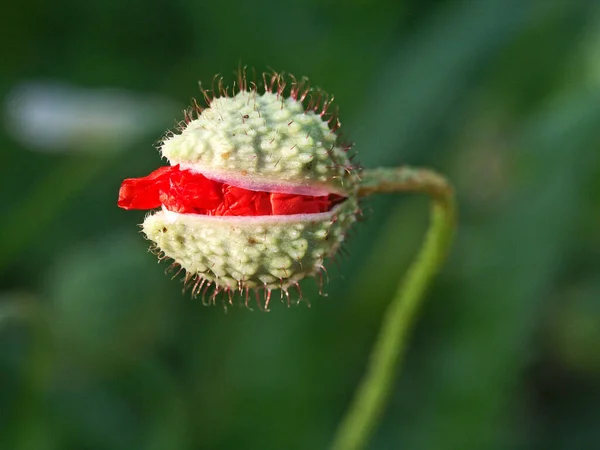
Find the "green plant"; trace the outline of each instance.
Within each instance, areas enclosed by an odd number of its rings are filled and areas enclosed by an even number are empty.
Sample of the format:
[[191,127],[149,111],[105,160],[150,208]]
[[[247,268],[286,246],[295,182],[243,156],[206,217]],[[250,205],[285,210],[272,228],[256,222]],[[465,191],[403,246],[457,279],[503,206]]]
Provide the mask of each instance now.
[[[174,261],[171,267],[185,272],[184,283],[191,285],[192,294],[204,297],[209,286],[215,285],[210,301],[214,302],[218,293],[225,292],[232,304],[233,293],[243,293],[248,306],[249,291],[255,291],[259,305],[268,310],[272,290],[279,289],[289,298],[288,289],[306,277],[321,274],[326,257],[334,256],[359,213],[358,199],[377,193],[406,192],[427,194],[432,198],[431,223],[422,248],[389,306],[372,353],[367,373],[334,441],[333,448],[341,450],[362,448],[380,417],[397,367],[402,358],[411,326],[427,287],[442,265],[452,240],[455,224],[455,202],[453,189],[441,175],[428,170],[408,167],[362,170],[351,163],[350,146],[342,144],[336,132],[340,125],[337,114],[330,111],[333,98],[319,90],[311,89],[307,81],[276,73],[265,75],[262,91],[241,72],[237,88],[230,92],[220,84],[216,92],[203,91],[208,102],[205,109],[196,104],[186,114],[178,134],[169,133],[161,145],[161,152],[172,165],[160,168],[146,177],[124,180],[119,195],[119,206],[126,209],[150,209],[162,207],[161,211],[147,216],[141,227],[161,259],[169,258]],[[264,304],[258,301],[258,291],[264,292]]]

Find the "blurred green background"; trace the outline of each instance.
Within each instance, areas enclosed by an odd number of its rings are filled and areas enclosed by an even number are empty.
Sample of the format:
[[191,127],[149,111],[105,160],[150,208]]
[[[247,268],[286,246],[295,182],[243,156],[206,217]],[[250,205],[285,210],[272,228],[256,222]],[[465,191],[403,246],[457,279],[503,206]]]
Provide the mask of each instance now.
[[130,1],[30,0],[3,4],[0,31],[2,39],[0,164],[0,449],[326,449],[361,376],[383,312],[424,233],[427,223],[427,199],[402,195],[374,198],[365,204],[366,221],[358,225],[346,248],[351,255],[329,265],[328,297],[320,297],[312,279],[302,283],[306,302],[291,308],[275,301],[270,314],[238,308],[207,307],[181,293],[181,284],[166,277],[137,228],[145,213],[116,208],[118,186],[125,177],[144,176],[162,163],[153,145],[166,129],[173,128],[192,97],[199,96],[197,81],[210,82],[216,72],[231,80],[240,62],[262,71],[269,67],[305,76],[337,97],[344,136],[354,141],[362,165],[427,165],[445,173],[456,185],[460,206],[460,228],[452,255],[429,295],[415,329],[405,366],[397,378],[388,408],[369,449],[599,449],[600,445],[600,7],[599,1],[465,0],[250,2]]

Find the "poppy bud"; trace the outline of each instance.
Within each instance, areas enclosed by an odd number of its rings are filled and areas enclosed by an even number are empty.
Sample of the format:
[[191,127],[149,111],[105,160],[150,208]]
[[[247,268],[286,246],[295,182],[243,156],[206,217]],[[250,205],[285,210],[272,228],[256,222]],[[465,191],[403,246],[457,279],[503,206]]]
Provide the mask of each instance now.
[[285,294],[302,279],[321,273],[325,259],[337,252],[358,212],[357,197],[357,171],[350,161],[347,147],[341,144],[338,136],[339,120],[330,111],[332,99],[320,91],[310,89],[305,79],[298,83],[293,77],[274,74],[265,79],[261,90],[241,76],[236,94],[220,87],[215,95],[203,91],[208,105],[204,109],[196,104],[188,111],[178,133],[171,133],[163,141],[159,149],[170,164],[143,178],[124,180],[119,195],[119,206],[126,209],[160,209],[146,217],[142,226],[144,232],[160,252],[161,257],[169,258],[186,273],[186,280],[195,296],[213,284],[216,292],[234,293],[264,290],[266,308],[272,290],[279,289]]

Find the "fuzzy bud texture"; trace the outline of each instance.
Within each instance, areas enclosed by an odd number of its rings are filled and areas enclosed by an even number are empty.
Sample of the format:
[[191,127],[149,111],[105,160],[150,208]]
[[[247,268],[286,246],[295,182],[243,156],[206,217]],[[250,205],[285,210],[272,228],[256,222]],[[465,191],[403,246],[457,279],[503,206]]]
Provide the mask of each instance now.
[[[185,180],[193,180],[194,173],[213,184],[211,194],[220,203],[215,209],[202,209],[203,214],[175,212],[166,200],[190,191],[187,186],[176,186],[173,181],[163,183],[156,191],[152,205],[163,205],[160,210],[146,217],[142,228],[147,237],[155,243],[162,256],[174,259],[174,265],[186,271],[186,279],[195,295],[213,283],[218,291],[232,292],[264,289],[267,300],[272,289],[282,289],[287,293],[288,288],[307,276],[313,276],[323,270],[324,259],[333,255],[337,251],[358,211],[356,196],[357,176],[348,156],[348,147],[341,146],[336,132],[339,125],[337,117],[328,113],[331,102],[321,93],[294,82],[286,97],[283,76],[275,75],[260,94],[257,88],[247,89],[247,83],[235,96],[208,97],[208,108],[196,107],[186,114],[186,119],[179,132],[165,137],[160,149],[171,165],[188,174]],[[141,179],[125,180],[121,192],[119,206],[131,209],[136,202],[128,200],[145,195],[136,185]],[[194,199],[182,198],[178,204],[201,201],[197,192]],[[273,208],[256,207],[259,202],[274,204]],[[256,211],[285,211],[264,216]],[[285,207],[287,201],[290,206],[288,214]]]

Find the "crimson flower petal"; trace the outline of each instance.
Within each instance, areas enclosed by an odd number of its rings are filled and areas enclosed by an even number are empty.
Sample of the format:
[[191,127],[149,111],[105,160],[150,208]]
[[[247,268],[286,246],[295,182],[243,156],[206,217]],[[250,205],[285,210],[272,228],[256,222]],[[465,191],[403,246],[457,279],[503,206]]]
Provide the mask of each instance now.
[[176,212],[220,216],[250,216],[308,214],[328,211],[332,206],[342,201],[343,197],[332,194],[325,196],[313,196],[255,191],[229,185],[229,184],[212,180],[199,173],[181,169],[177,165],[161,167],[145,177],[127,179],[123,181],[119,193],[118,206],[125,209],[154,209],[164,205],[168,210]]

